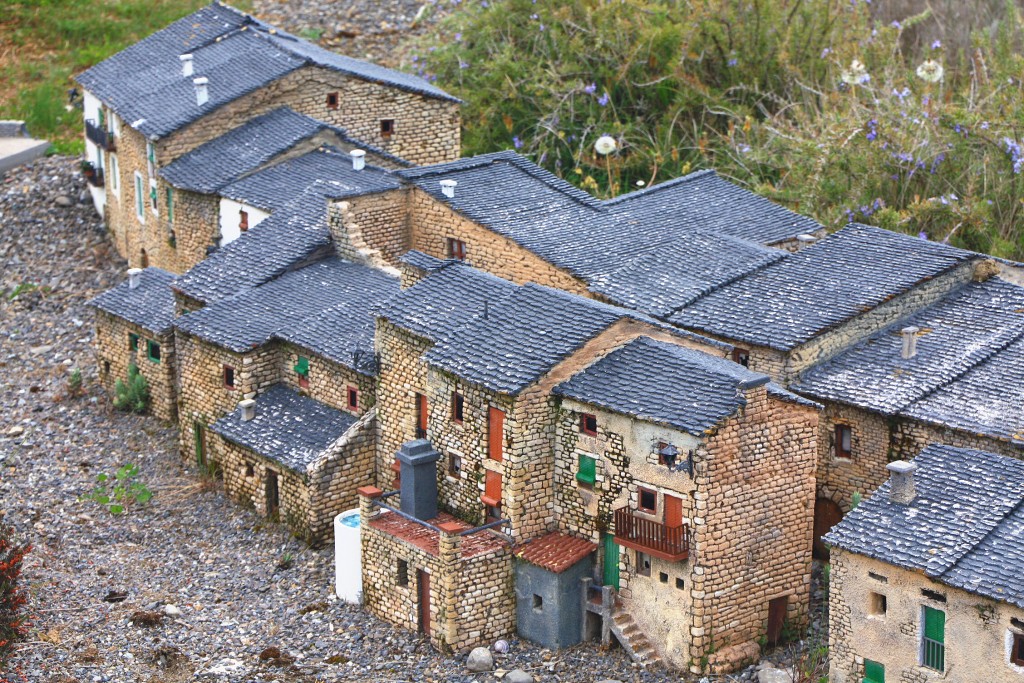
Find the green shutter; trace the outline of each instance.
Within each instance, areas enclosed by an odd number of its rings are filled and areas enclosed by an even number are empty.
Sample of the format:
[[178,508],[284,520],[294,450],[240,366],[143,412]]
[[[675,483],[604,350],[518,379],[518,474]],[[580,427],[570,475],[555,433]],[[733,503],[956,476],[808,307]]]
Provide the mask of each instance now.
[[925,621],[925,637],[937,642],[944,644],[944,635],[945,613],[926,606],[924,607]]
[[169,186],[166,190],[167,216],[169,223],[173,223],[173,190]]
[[582,483],[590,484],[594,484],[596,477],[596,460],[592,457],[580,453],[578,461],[579,465],[579,470],[577,474],[577,480]]
[[147,144],[147,157],[149,162],[155,162],[155,147],[151,144]]
[[138,347],[139,339],[140,339],[139,335],[133,333],[129,333],[129,349],[133,351],[137,351]]
[[151,340],[147,340],[147,357],[152,361],[159,364],[161,357],[161,348],[159,343]]
[[303,376],[307,376],[309,371],[309,362],[308,358],[300,356],[297,362],[294,367],[295,372]]
[[136,175],[135,178],[136,195],[137,213],[140,217],[143,213],[144,207],[143,201],[144,203],[143,194],[142,181],[140,176]]
[[885,683],[885,670],[883,664],[870,660],[865,660],[864,669],[864,683]]

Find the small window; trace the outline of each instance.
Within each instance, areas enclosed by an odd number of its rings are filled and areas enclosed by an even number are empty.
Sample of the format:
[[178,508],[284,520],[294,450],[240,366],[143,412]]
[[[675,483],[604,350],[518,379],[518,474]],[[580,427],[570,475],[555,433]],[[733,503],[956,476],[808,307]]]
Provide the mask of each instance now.
[[638,506],[641,511],[655,514],[657,506],[657,495],[656,491],[644,488],[640,488],[638,494]]
[[871,616],[884,616],[887,611],[887,597],[883,594],[871,592],[869,598],[869,604],[868,611]]
[[576,477],[578,483],[581,488],[589,489],[593,489],[596,479],[596,459],[590,456],[583,454],[579,454],[578,459],[578,471]]
[[119,189],[119,180],[118,159],[116,154],[110,154],[110,163],[111,177],[110,177],[112,188],[116,193]]
[[883,575],[878,574],[874,572],[868,572],[869,578],[882,583],[887,583],[888,579]]
[[147,355],[148,359],[154,362],[159,363],[161,359],[161,348],[160,344],[152,340],[147,340]]
[[243,209],[240,209],[239,214],[239,228],[240,232],[246,232],[249,228],[249,216],[247,211]]
[[461,261],[466,259],[466,246],[464,241],[453,238],[447,238],[447,257],[450,259],[459,260]]
[[651,558],[648,554],[638,551],[636,553],[636,574],[643,576],[651,577]]
[[464,413],[464,396],[458,392],[452,392],[451,409],[451,413],[452,419],[455,423],[462,424]]
[[534,611],[539,612],[543,611],[543,600],[542,596],[533,593],[532,600],[532,606]]
[[385,139],[390,139],[394,133],[395,129],[395,123],[393,119],[385,119],[380,121],[380,125],[381,137]]
[[396,490],[400,489],[401,485],[401,464],[396,457],[391,466],[391,470],[393,473],[392,487]]
[[235,389],[235,373],[234,368],[228,365],[224,365],[222,370],[224,387],[231,390]]
[[835,457],[841,459],[852,459],[852,428],[848,425],[835,425]]
[[333,110],[338,109],[339,105],[339,92],[329,92],[326,96],[326,104],[327,108]]
[[740,348],[734,348],[732,352],[732,357],[733,361],[745,367],[749,367],[749,358],[750,354],[748,350]]
[[922,589],[921,594],[926,598],[937,602],[944,603],[948,600],[945,595],[941,593],[927,589]]
[[145,218],[144,209],[144,191],[142,175],[137,170],[134,174],[135,190],[135,200],[136,216],[140,222],[144,222]]
[[147,165],[148,175],[151,179],[154,178],[155,173],[154,172],[156,163],[155,148],[152,143],[147,142],[146,148],[147,152]]
[[581,433],[588,435],[597,435],[597,419],[595,415],[591,414],[587,414],[583,413],[580,417],[579,429]]
[[659,575],[659,581],[664,584],[667,584],[669,579],[669,575],[665,572],[660,572]]
[[130,351],[137,351],[139,347],[140,335],[133,333],[129,333],[128,338],[128,343]]
[[150,199],[151,209],[154,215],[158,215],[158,200],[157,185],[155,180],[151,180],[150,183],[149,197]]
[[167,187],[165,192],[166,196],[167,214],[167,218],[168,224],[173,224],[173,213],[174,207],[173,190],[171,187]]
[[407,586],[409,582],[409,574],[408,561],[400,559],[397,561],[396,580],[396,585],[401,586]]
[[108,361],[104,361],[103,364],[103,372],[105,375],[110,373],[110,362]]
[[451,477],[458,478],[461,476],[462,466],[462,460],[461,456],[453,452],[449,452],[448,459],[448,473]]
[[352,386],[347,386],[347,406],[349,410],[354,411],[358,411],[358,390]]
[[309,359],[303,356],[299,356],[295,365],[294,366],[294,370],[297,375],[297,379],[299,387],[305,389],[309,387]]
[[245,466],[245,477],[250,478],[254,476],[254,465],[248,461]]
[[685,583],[683,578],[679,577],[678,576],[675,580],[675,586],[676,588],[681,590],[685,588]]
[[1010,656],[1010,661],[1014,664],[1020,666],[1024,666],[1024,634],[1018,633],[1013,633],[1013,639]]

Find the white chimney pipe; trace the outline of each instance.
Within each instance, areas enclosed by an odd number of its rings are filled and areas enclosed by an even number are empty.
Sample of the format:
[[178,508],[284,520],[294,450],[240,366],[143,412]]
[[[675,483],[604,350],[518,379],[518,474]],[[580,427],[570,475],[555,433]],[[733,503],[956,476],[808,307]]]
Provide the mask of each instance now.
[[131,268],[127,270],[129,289],[134,290],[139,286],[143,269],[137,268]]
[[916,336],[919,331],[919,327],[910,326],[902,329],[902,358],[907,359],[913,358],[917,354],[916,343]]
[[238,405],[241,411],[240,417],[243,422],[251,421],[255,416],[256,410],[256,401],[252,399],[246,399],[239,402]]
[[192,76],[194,72],[193,67],[193,55],[189,53],[181,54],[179,58],[182,66],[182,77],[188,77]]
[[892,503],[903,505],[909,505],[916,497],[914,474],[917,468],[916,464],[905,461],[895,461],[887,465],[890,475],[890,487],[889,498]]
[[350,153],[352,160],[353,169],[357,171],[363,170],[365,166],[365,151],[357,149],[350,151]]
[[458,183],[454,180],[446,179],[439,182],[443,195],[450,198],[454,198],[455,194],[455,188]]
[[194,78],[193,81],[195,88],[197,103],[198,106],[202,106],[209,101],[208,87],[208,78],[204,77]]

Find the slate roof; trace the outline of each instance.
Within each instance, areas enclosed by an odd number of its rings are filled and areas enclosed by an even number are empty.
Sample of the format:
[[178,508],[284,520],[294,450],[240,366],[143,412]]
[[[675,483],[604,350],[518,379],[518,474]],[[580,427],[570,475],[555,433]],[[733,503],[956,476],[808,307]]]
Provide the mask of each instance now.
[[[316,65],[365,80],[439,99],[458,101],[421,78],[332,53],[274,28],[232,8],[215,2],[177,21],[78,75],[76,79],[81,86],[110,106],[131,126],[151,138],[163,137],[223,105],[260,88],[306,65]],[[179,56],[191,52],[194,60],[194,77],[209,78],[209,102],[198,107],[191,77],[183,77]]]
[[218,193],[223,197],[241,202],[270,212],[285,206],[308,189],[318,189],[326,196],[336,199],[386,191],[400,187],[400,183],[394,176],[376,167],[368,166],[359,171],[353,169],[351,156],[325,147],[282,161],[232,182],[221,188]]
[[824,539],[828,544],[908,569],[923,571],[928,577],[954,587],[1024,608],[1024,575],[1020,572],[1024,554],[1024,462],[987,452],[931,444],[912,461],[919,467],[914,474],[917,497],[908,505],[894,504],[889,499],[890,483],[886,483],[848,514]]
[[255,416],[250,421],[242,421],[240,408],[211,424],[210,430],[231,442],[249,449],[258,455],[273,461],[292,471],[304,475],[326,449],[341,437],[358,420],[356,416],[333,408],[301,394],[282,384],[276,384],[257,396]]
[[402,263],[425,272],[431,272],[444,266],[447,261],[430,256],[417,250],[410,250],[397,259]]
[[645,420],[665,424],[699,437],[746,404],[744,393],[747,389],[767,384],[770,377],[749,370],[727,359],[714,357],[699,351],[643,337],[639,337],[607,355],[554,388],[553,393]]
[[378,304],[399,291],[397,278],[377,269],[332,257],[287,273],[251,291],[245,291],[178,318],[175,326],[182,331],[236,352],[244,352],[275,339],[296,342],[315,353],[352,367],[356,350],[372,357],[374,320],[370,311]]
[[171,286],[175,281],[176,275],[155,267],[147,267],[141,274],[138,286],[134,290],[130,288],[127,280],[110,289],[91,300],[88,305],[135,324],[158,335],[163,335],[171,332],[175,316],[175,301]]
[[756,345],[787,351],[877,306],[923,282],[942,274],[978,255],[973,253],[870,226],[852,224],[786,258],[713,291],[671,316],[669,320],[684,327]]

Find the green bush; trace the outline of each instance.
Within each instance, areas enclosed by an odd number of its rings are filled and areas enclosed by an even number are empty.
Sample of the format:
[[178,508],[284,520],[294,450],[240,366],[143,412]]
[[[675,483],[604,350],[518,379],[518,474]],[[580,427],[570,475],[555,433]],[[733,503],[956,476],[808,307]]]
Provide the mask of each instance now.
[[[612,3],[596,0],[493,0],[468,3],[448,16],[412,59],[412,68],[465,100],[463,141],[465,155],[514,148],[574,184],[602,196],[612,196],[702,168],[716,168],[720,174],[835,228],[853,219],[1008,257],[1024,258],[1020,176],[1023,169],[1019,124],[1024,114],[1021,79],[1024,58],[1014,48],[1021,40],[1021,21],[1011,2],[997,32],[977,37],[971,59],[957,61],[935,43],[920,56],[905,56],[900,49],[900,34],[927,15],[884,26],[873,25],[866,3],[847,0],[690,0],[624,0]],[[593,145],[605,133],[616,140],[616,152],[603,158]]]
[[112,514],[116,515],[124,513],[127,507],[133,504],[144,505],[152,499],[153,493],[145,484],[138,480],[139,470],[137,466],[133,464],[122,465],[112,476],[102,472],[97,477],[97,484],[91,492],[82,496],[81,500],[91,500],[107,508]]
[[147,380],[139,371],[135,364],[130,364],[128,370],[127,381],[117,380],[115,384],[115,397],[113,403],[116,409],[128,412],[132,412],[141,414],[146,412],[149,404],[149,392]]

